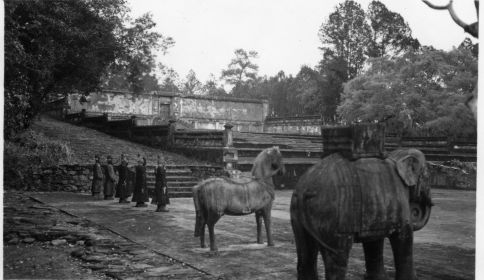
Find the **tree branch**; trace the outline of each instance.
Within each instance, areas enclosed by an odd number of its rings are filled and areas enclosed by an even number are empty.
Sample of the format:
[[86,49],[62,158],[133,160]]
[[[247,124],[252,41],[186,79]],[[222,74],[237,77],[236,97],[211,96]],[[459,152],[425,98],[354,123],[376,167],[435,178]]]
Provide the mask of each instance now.
[[[450,0],[448,4],[446,5],[436,5],[427,0],[422,0],[426,5],[433,9],[440,10],[448,10],[451,16],[455,23],[461,27],[468,33],[477,38],[478,38],[478,26],[477,22],[469,25],[460,19],[457,15],[453,7],[453,0]],[[480,0],[475,0],[476,10],[478,14],[478,1]]]

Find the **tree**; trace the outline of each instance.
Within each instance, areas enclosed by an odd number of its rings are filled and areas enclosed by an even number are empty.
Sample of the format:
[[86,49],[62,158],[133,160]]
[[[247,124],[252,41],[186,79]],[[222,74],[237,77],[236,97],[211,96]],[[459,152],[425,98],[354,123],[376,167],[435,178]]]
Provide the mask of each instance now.
[[204,94],[212,96],[225,96],[228,94],[227,93],[224,88],[220,86],[218,81],[216,77],[212,74],[210,74],[208,79],[205,83],[202,88]]
[[[421,0],[431,8],[439,10],[448,10],[451,16],[455,23],[464,29],[464,31],[470,34],[475,38],[478,38],[479,28],[479,0],[474,0],[477,16],[477,21],[471,24],[466,23],[460,18],[458,16],[453,7],[453,1],[449,0],[448,4],[440,6],[432,4],[429,0]],[[468,106],[473,113],[476,120],[477,118],[477,102],[478,92],[476,87],[474,91],[472,96],[466,101],[466,106]],[[477,55],[477,49],[473,52]]]
[[458,47],[460,49],[465,49],[470,50],[474,57],[478,58],[478,54],[479,48],[477,42],[475,45],[470,38],[465,38]]
[[475,122],[470,111],[465,108],[464,102],[473,92],[477,78],[477,60],[468,49],[455,49],[449,52],[440,51],[430,48],[424,48],[419,52],[407,52],[404,56],[392,59],[385,57],[372,59],[370,68],[362,75],[348,82],[345,86],[341,104],[338,108],[338,113],[348,121],[382,121],[389,118],[394,118],[405,125],[405,132],[410,134],[425,131],[433,135],[475,135]]
[[129,20],[128,11],[125,0],[57,0],[53,1],[43,0],[24,1],[6,0],[5,6],[5,136],[10,137],[17,131],[27,128],[34,116],[40,113],[45,103],[73,92],[85,94],[100,89],[103,84],[119,84],[123,89],[130,88],[138,93],[142,88],[157,89],[158,83],[151,71],[154,64],[153,51],[158,48],[164,51],[173,44],[173,40],[150,30],[155,26],[150,15],[145,15],[133,21]]
[[368,46],[370,35],[370,27],[367,23],[365,13],[359,4],[351,0],[348,0],[338,5],[333,13],[331,13],[327,21],[322,24],[319,33],[319,37],[323,45],[321,48],[325,55],[330,52],[335,57],[342,59],[346,64],[346,73],[347,79],[354,78],[361,69],[365,60],[365,46]]
[[372,1],[369,6],[367,14],[370,24],[370,38],[367,51],[368,57],[381,57],[390,54],[397,55],[409,49],[418,49],[420,45],[417,39],[414,39],[410,28],[401,15],[397,13],[388,10],[384,4],[378,1]]
[[201,82],[197,79],[195,72],[193,70],[189,70],[189,71],[183,83],[182,92],[185,95],[189,95],[200,94],[201,92],[202,86]]
[[[460,18],[458,16],[453,7],[453,0],[450,0],[447,5],[443,5],[441,6],[433,4],[430,1],[426,0],[421,0],[426,4],[430,7],[430,8],[440,10],[448,10],[451,16],[455,23],[464,29],[464,31],[472,35],[473,37],[478,38],[478,29],[479,25],[478,21],[471,24],[466,23]],[[477,16],[479,19],[479,0],[474,0]]]
[[256,80],[257,76],[258,66],[251,60],[256,59],[258,55],[256,51],[250,51],[248,52],[242,49],[237,49],[234,53],[236,58],[233,58],[229,64],[227,69],[223,70],[222,73],[221,78],[225,80],[225,82],[235,87],[245,85]]
[[44,103],[61,95],[75,91],[86,93],[95,90],[100,85],[101,75],[109,64],[119,57],[123,47],[116,37],[117,22],[109,21],[115,11],[122,17],[125,10],[123,0],[114,0],[106,2],[96,1],[78,1],[74,0],[56,1],[39,0],[35,1],[22,1],[6,0],[5,6],[5,138],[11,137],[16,131],[23,130],[29,126],[33,117],[41,111]]
[[161,79],[162,81],[160,86],[160,90],[170,92],[179,92],[181,87],[180,85],[178,73],[173,69],[169,67],[167,67],[160,63],[159,67],[161,70]]
[[297,97],[304,108],[305,114],[309,115],[316,114],[321,114],[323,110],[323,99],[322,95],[323,91],[322,84],[322,77],[319,72],[313,69],[308,66],[302,66],[299,72],[296,76],[294,80],[295,88],[296,86]]
[[378,1],[371,2],[366,13],[355,1],[347,0],[337,6],[335,10],[322,25],[319,32],[319,36],[322,43],[323,58],[318,65],[319,77],[313,76],[313,81],[318,81],[319,90],[307,92],[301,95],[309,107],[320,106],[320,112],[324,119],[333,120],[337,118],[336,109],[340,101],[340,96],[345,82],[356,77],[361,72],[369,57],[381,57],[387,55],[397,56],[409,50],[419,49],[419,42],[411,36],[411,30],[400,14],[388,10],[385,5]]
[[154,52],[160,49],[164,55],[169,48],[174,45],[174,40],[170,37],[166,37],[159,33],[152,30],[156,25],[152,18],[152,14],[145,14],[140,17],[130,22],[128,26],[124,26],[120,29],[118,37],[124,46],[122,56],[116,61],[111,66],[105,77],[104,87],[113,89],[128,89],[137,94],[146,91],[159,90],[158,82],[153,73],[156,67],[155,59],[156,59]]

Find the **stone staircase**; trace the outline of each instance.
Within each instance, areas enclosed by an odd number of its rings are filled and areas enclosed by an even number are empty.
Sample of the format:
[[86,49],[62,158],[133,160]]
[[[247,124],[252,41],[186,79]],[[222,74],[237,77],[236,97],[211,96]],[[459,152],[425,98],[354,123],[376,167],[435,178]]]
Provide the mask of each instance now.
[[[170,197],[174,198],[183,197],[192,197],[192,189],[200,180],[192,175],[192,170],[183,165],[166,165],[167,173],[167,180],[168,190]],[[154,192],[155,182],[155,166],[147,166],[147,185],[150,195]]]
[[278,146],[282,154],[287,172],[284,177],[274,177],[274,182],[277,188],[293,188],[298,178],[310,167],[319,161],[322,155],[322,136],[264,133],[255,133],[233,132],[233,146],[237,149],[238,155],[237,169],[246,172],[251,170],[255,157],[264,149],[269,147]]
[[278,146],[280,149],[286,164],[307,164],[312,165],[322,156],[322,139],[320,136],[300,135],[275,134],[261,133],[248,133],[234,132],[234,146],[238,152],[238,161],[237,166],[244,171],[250,170],[252,164],[256,156],[264,149],[269,147]]

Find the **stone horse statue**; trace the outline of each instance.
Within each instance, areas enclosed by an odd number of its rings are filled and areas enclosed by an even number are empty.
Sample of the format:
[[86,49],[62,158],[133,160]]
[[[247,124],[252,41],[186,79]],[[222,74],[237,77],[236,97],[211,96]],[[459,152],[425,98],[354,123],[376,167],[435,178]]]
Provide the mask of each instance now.
[[256,158],[251,171],[252,177],[239,179],[229,178],[210,178],[193,187],[193,196],[196,212],[195,237],[200,237],[201,247],[205,249],[205,225],[208,225],[210,241],[210,251],[217,251],[214,233],[214,225],[224,214],[236,216],[255,213],[257,226],[257,243],[262,244],[261,229],[262,222],[260,218],[263,218],[267,234],[267,240],[268,246],[274,246],[271,231],[271,211],[272,205],[275,195],[272,177],[278,173],[285,174],[285,169],[281,153],[278,147],[264,149]]

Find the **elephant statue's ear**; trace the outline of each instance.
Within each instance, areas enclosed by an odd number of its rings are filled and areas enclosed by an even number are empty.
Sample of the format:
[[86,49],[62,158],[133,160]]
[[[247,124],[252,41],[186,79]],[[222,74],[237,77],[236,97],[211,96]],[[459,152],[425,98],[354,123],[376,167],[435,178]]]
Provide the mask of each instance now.
[[421,164],[417,158],[411,155],[408,155],[396,161],[396,165],[397,171],[402,180],[404,181],[407,186],[413,186],[417,185],[418,180],[420,172],[422,167]]

